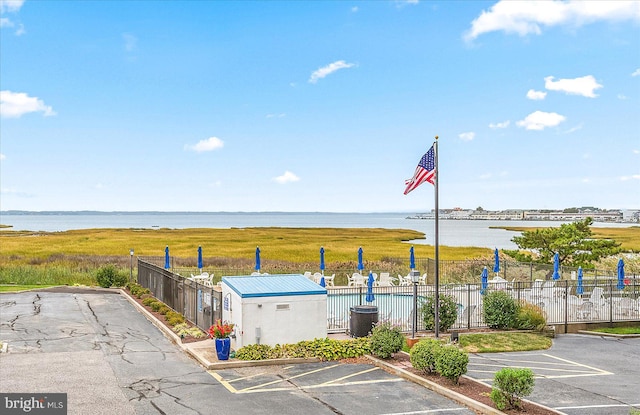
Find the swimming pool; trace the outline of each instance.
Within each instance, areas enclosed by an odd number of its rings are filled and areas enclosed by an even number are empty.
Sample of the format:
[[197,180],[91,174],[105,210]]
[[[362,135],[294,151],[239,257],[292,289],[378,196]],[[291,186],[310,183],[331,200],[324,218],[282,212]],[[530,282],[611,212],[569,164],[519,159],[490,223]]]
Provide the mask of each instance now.
[[[400,326],[403,330],[411,330],[413,307],[413,293],[376,293],[374,289],[374,301],[370,302],[366,302],[366,289],[365,291],[354,293],[329,293],[327,297],[327,307],[328,329],[334,331],[346,330],[349,324],[350,312],[351,307],[359,305],[370,305],[378,307],[378,311],[379,321],[386,321],[390,322],[394,325]],[[418,308],[425,298],[425,295],[418,295],[417,300]],[[418,320],[418,326],[421,327],[422,323]]]

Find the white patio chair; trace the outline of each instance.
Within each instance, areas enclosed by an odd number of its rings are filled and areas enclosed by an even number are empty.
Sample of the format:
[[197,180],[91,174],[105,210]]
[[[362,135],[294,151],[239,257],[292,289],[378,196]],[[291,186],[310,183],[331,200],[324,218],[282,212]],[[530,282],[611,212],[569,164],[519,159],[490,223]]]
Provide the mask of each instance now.
[[326,286],[334,286],[334,284],[335,274],[330,275],[332,276],[325,275],[325,282]]
[[[316,284],[320,284],[322,278],[322,274],[319,272],[317,272],[313,274],[313,280]],[[326,285],[326,281],[325,279],[325,283]]]
[[390,278],[390,273],[386,272],[381,272],[379,278],[378,282],[378,286],[384,287],[385,286],[394,286],[393,280],[391,276]]
[[590,301],[585,301],[579,305],[576,314],[576,318],[582,320],[590,320],[594,318],[594,313],[597,314],[597,310],[594,309],[594,304]]
[[627,297],[625,297],[616,302],[616,310],[617,314],[623,316],[628,317],[636,315],[638,310],[636,301]]
[[403,276],[399,274],[398,275],[398,285],[401,286],[408,286],[412,284],[410,276]]
[[311,280],[313,280],[312,273],[309,271],[305,271],[303,275],[307,278]]
[[423,273],[419,280],[419,284],[426,285],[427,283],[427,273]]
[[353,286],[355,287],[364,286],[364,278],[361,274],[357,273],[353,273],[351,277],[348,276],[348,286]]

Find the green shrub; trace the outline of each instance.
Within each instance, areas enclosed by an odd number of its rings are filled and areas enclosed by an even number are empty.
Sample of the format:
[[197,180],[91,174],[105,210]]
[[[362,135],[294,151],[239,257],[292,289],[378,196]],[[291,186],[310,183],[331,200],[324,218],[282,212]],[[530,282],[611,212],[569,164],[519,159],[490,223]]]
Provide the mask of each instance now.
[[449,379],[457,384],[460,376],[461,376],[467,372],[467,366],[469,361],[468,354],[464,351],[454,346],[446,346],[439,352],[435,363],[435,367],[438,374]]
[[191,327],[185,322],[174,325],[173,330],[180,338],[189,336],[195,338],[201,338],[207,336],[204,332],[197,327]]
[[185,322],[185,318],[181,314],[176,312],[172,310],[167,307],[169,311],[165,313],[165,319],[169,325],[174,326],[177,324],[183,323]]
[[150,304],[150,308],[155,312],[158,312],[160,308],[164,306],[164,303],[160,302],[161,301],[157,301]]
[[337,340],[325,338],[308,341],[302,341],[295,344],[277,345],[273,347],[266,345],[246,345],[236,351],[236,358],[242,360],[258,360],[280,358],[307,358],[314,357],[324,360],[336,360],[361,356],[371,352],[370,343],[368,336],[350,340]]
[[410,362],[415,369],[424,371],[426,373],[430,373],[435,372],[435,366],[436,360],[443,347],[440,341],[433,339],[426,339],[420,341],[413,346],[410,351]]
[[398,326],[393,326],[389,323],[381,323],[373,327],[370,338],[371,352],[375,355],[383,359],[386,359],[401,350],[405,343],[405,339],[403,334]]
[[235,358],[242,360],[264,360],[269,358],[271,351],[271,346],[262,344],[253,344],[251,345],[247,345],[242,347],[236,351]]
[[152,297],[148,297],[142,300],[143,305],[148,306],[150,307],[152,303],[158,302],[158,300],[156,298]]
[[108,288],[111,287],[118,273],[117,268],[111,264],[103,266],[98,269],[96,274],[96,278],[99,285],[104,288]]
[[534,386],[534,376],[532,370],[527,368],[504,368],[495,373],[493,386],[490,397],[498,409],[502,410],[514,408],[521,408],[521,398],[531,394]]
[[492,291],[485,295],[483,300],[484,320],[488,327],[496,329],[507,329],[516,327],[518,312],[518,305],[514,299],[509,296],[505,291]]
[[[457,318],[458,306],[454,297],[449,295],[439,295],[439,331],[445,331],[452,327]],[[426,330],[435,330],[435,296],[427,296],[420,309]]]
[[164,303],[158,310],[157,312],[163,315],[165,315],[172,311],[172,309],[166,305]]
[[546,325],[546,320],[545,315],[542,309],[536,305],[523,301],[520,305],[516,320],[516,327],[521,329],[542,331]]
[[125,273],[118,271],[116,275],[114,277],[112,282],[112,286],[117,287],[124,287],[128,282],[128,275],[125,275]]

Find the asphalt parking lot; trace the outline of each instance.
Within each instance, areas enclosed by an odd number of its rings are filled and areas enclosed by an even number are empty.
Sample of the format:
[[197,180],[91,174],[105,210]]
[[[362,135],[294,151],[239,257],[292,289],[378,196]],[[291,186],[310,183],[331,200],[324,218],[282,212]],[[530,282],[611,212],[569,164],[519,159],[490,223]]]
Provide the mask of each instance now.
[[413,383],[391,375],[372,365],[328,362],[274,367],[259,367],[207,371],[168,339],[124,298],[118,294],[82,293],[25,292],[16,294],[0,294],[0,339],[9,344],[8,353],[0,353],[0,391],[4,393],[68,393],[68,414],[168,414],[314,414],[474,414],[471,410]]
[[529,399],[570,415],[589,415],[594,414],[629,415],[631,407],[640,408],[640,338],[629,338],[621,339],[609,337],[577,334],[566,334],[555,337],[551,349],[543,351],[512,353],[487,353],[471,355],[467,375],[490,384],[496,371],[503,367],[527,367],[533,370],[536,380],[534,391]]

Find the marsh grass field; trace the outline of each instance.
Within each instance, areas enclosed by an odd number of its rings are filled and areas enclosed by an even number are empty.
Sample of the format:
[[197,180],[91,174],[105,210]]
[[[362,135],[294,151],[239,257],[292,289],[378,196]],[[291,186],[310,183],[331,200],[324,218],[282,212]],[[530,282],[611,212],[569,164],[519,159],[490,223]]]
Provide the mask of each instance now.
[[[0,284],[96,285],[95,272],[103,265],[114,264],[124,272],[129,272],[130,262],[129,250],[133,247],[136,257],[162,257],[167,245],[177,267],[196,267],[198,245],[202,247],[205,264],[221,268],[245,269],[249,273],[254,263],[256,245],[260,246],[262,263],[265,268],[290,272],[299,272],[318,269],[320,245],[325,248],[326,269],[356,269],[358,247],[363,246],[365,269],[390,270],[407,269],[410,244],[406,241],[425,238],[423,233],[413,230],[373,228],[297,228],[257,227],[224,229],[202,228],[180,229],[89,229],[54,232],[13,231],[8,228],[0,229]],[[615,229],[592,228],[596,237],[612,237],[621,243],[624,250],[640,252],[640,227]],[[439,253],[442,260],[492,259],[492,250],[487,248],[440,246]],[[414,245],[416,259],[434,258],[434,247],[429,245]]]

